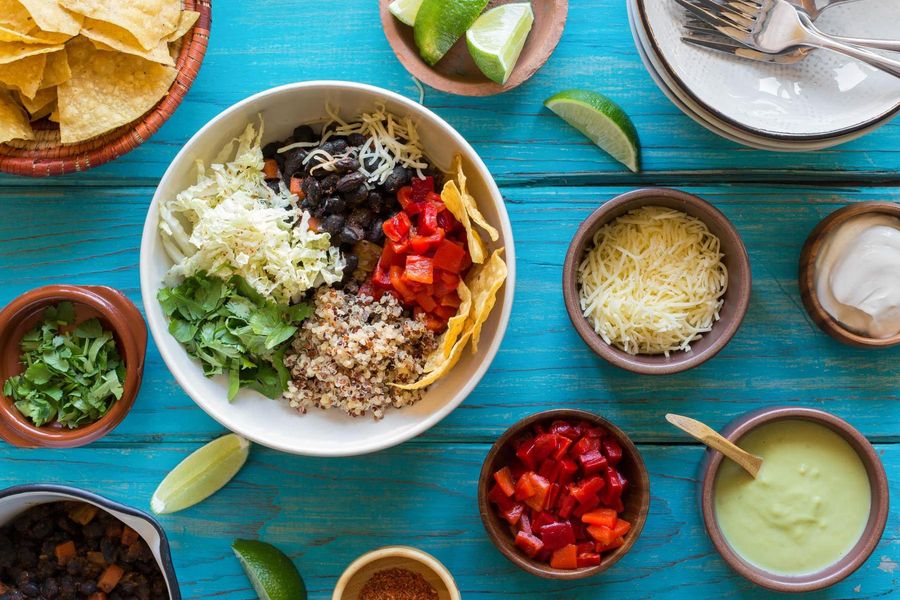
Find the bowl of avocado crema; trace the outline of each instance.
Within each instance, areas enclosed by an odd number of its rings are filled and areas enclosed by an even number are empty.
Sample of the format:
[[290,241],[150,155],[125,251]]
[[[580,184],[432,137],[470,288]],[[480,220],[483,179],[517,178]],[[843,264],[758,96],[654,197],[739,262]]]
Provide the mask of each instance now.
[[756,479],[716,451],[709,450],[702,469],[701,505],[707,533],[722,558],[738,573],[758,585],[781,592],[804,592],[826,588],[846,578],[867,560],[881,539],[888,515],[889,493],[884,467],[869,441],[847,422],[825,411],[798,407],[779,407],[750,412],[734,420],[722,434],[745,450],[763,458],[763,465]]

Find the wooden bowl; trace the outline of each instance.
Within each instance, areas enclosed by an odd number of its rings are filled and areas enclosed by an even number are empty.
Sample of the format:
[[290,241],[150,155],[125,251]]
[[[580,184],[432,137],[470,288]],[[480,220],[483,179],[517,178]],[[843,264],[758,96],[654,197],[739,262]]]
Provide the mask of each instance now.
[[168,92],[151,110],[135,121],[91,139],[73,144],[60,144],[59,128],[46,118],[35,123],[35,141],[13,141],[0,145],[0,172],[23,176],[40,177],[55,176],[78,171],[84,171],[116,159],[134,149],[151,137],[175,111],[189,90],[197,75],[205,55],[209,39],[211,23],[211,0],[183,0],[184,9],[197,11],[201,14],[193,28],[179,41],[181,45],[176,62],[177,75]]
[[[696,196],[676,190],[663,188],[650,188],[636,190],[616,197],[600,207],[583,222],[577,230],[567,251],[563,269],[563,291],[565,303],[570,319],[584,342],[598,355],[617,367],[636,373],[652,375],[668,375],[691,369],[714,357],[732,338],[740,326],[749,305],[752,283],[752,278],[748,254],[739,234],[731,222],[715,207]],[[605,342],[585,318],[580,307],[577,271],[588,246],[592,245],[593,235],[601,226],[628,212],[644,206],[658,206],[676,209],[701,220],[720,241],[725,265],[728,271],[728,286],[720,313],[720,320],[699,340],[692,343],[690,352],[676,351],[668,356],[643,354],[631,355]]]
[[[610,568],[629,552],[640,535],[648,516],[650,500],[650,485],[648,472],[639,451],[629,437],[619,428],[604,418],[586,411],[567,409],[556,409],[538,413],[521,420],[508,429],[493,445],[489,451],[483,464],[478,483],[478,502],[481,519],[490,540],[507,559],[525,571],[542,578],[558,580],[575,580],[594,576]],[[500,518],[488,499],[489,491],[493,484],[493,473],[512,462],[514,455],[511,442],[540,422],[550,423],[557,420],[572,421],[586,421],[605,429],[617,440],[623,450],[623,457],[618,468],[628,481],[628,486],[623,497],[624,511],[621,516],[632,524],[624,545],[604,554],[601,565],[573,570],[555,569],[546,564],[527,557],[514,545],[514,538],[507,522]]]
[[849,220],[864,214],[884,214],[900,218],[900,204],[889,202],[873,202],[851,204],[834,212],[820,222],[810,234],[800,254],[799,273],[798,279],[802,301],[813,321],[826,333],[835,339],[849,345],[862,348],[886,348],[900,345],[900,333],[890,338],[871,338],[847,328],[828,313],[820,302],[817,291],[816,280],[816,266],[820,251],[829,235],[834,232]]
[[[505,84],[500,85],[485,77],[471,58],[464,35],[435,66],[429,66],[420,56],[414,38],[413,28],[402,23],[391,14],[388,7],[392,0],[379,0],[382,25],[388,41],[400,62],[415,78],[436,89],[452,94],[468,96],[486,96],[498,94],[517,87],[534,75],[546,62],[558,44],[565,26],[568,9],[568,0],[542,0],[531,3],[535,17],[534,24],[514,70]],[[523,0],[490,0],[486,10],[500,5]]]
[[[141,313],[122,293],[109,287],[54,285],[36,289],[17,298],[0,312],[0,438],[18,447],[71,448],[85,445],[102,437],[114,429],[125,417],[130,410],[138,393],[142,379],[147,343],[147,330]],[[23,335],[42,321],[45,308],[63,301],[71,301],[75,308],[77,323],[95,317],[99,319],[104,328],[113,332],[120,355],[125,363],[126,375],[123,394],[98,421],[75,429],[69,429],[57,423],[37,427],[16,409],[11,400],[2,394],[2,383],[12,376],[22,372],[19,343]]]
[[871,509],[866,527],[860,539],[847,555],[836,563],[816,573],[800,576],[788,576],[769,573],[745,561],[729,545],[718,525],[715,514],[714,487],[716,476],[724,457],[717,451],[707,450],[701,470],[701,508],[706,530],[713,544],[725,562],[738,573],[757,585],[781,592],[807,592],[826,588],[846,578],[861,566],[874,551],[884,531],[889,511],[889,489],[885,471],[876,451],[864,436],[847,422],[829,413],[815,409],[799,407],[776,407],[749,412],[731,422],[721,433],[731,441],[737,443],[741,437],[757,427],[777,420],[796,419],[807,420],[827,427],[843,437],[858,454],[867,472],[871,487]]
[[331,600],[358,600],[360,592],[371,577],[376,573],[387,569],[402,568],[422,575],[437,592],[439,600],[461,600],[461,594],[449,570],[433,556],[415,548],[403,546],[389,546],[372,551],[355,560],[344,572],[338,581]]

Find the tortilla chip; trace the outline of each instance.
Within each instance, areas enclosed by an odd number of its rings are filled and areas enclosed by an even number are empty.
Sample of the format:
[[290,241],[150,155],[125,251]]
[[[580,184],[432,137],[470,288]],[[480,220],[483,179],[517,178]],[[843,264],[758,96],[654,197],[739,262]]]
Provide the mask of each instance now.
[[47,118],[51,121],[57,123],[59,123],[60,119],[58,105],[57,108],[51,112],[49,116]]
[[200,13],[195,11],[184,10],[181,14],[177,29],[163,39],[167,42],[174,42],[180,39],[190,31],[199,19]]
[[30,99],[34,98],[40,86],[46,62],[46,55],[41,54],[27,57],[14,63],[0,64],[0,81],[8,87],[17,89],[26,97]]
[[502,258],[503,248],[495,251],[484,265],[474,267],[467,278],[473,297],[472,352],[477,352],[482,326],[489,316],[496,302],[497,293],[505,281],[508,273],[507,267]]
[[406,390],[415,390],[427,387],[441,378],[454,367],[461,357],[463,351],[472,333],[471,327],[462,332],[462,336],[453,347],[449,356],[436,366],[432,371],[416,382],[409,384],[390,384],[394,387]]
[[454,160],[454,165],[457,176],[457,181],[464,206],[471,220],[473,221],[486,231],[493,242],[499,240],[499,233],[494,227],[489,224],[478,208],[474,198],[468,193],[466,185],[467,179],[464,172],[462,164],[462,155],[456,154]]
[[134,121],[153,108],[168,91],[177,74],[176,69],[148,61],[135,56],[97,50],[88,39],[77,38],[67,46],[69,64],[73,77],[58,88],[61,141],[65,143],[74,143],[95,137],[116,128]]
[[57,86],[69,80],[71,76],[71,71],[68,65],[67,55],[65,51],[61,51],[48,54],[42,80],[39,89],[43,89]]
[[28,12],[40,29],[45,32],[56,32],[74,36],[79,33],[83,18],[62,8],[57,0],[17,0]]
[[50,45],[28,44],[20,42],[0,42],[0,64],[8,64],[27,57],[42,54],[56,52],[64,48],[63,44]]
[[26,34],[17,32],[0,25],[0,42],[18,42],[30,44],[58,44],[63,43],[72,37],[67,34],[38,31],[32,34]]
[[441,196],[442,200],[447,208],[453,215],[463,226],[467,233],[467,242],[472,261],[475,265],[483,263],[486,255],[486,248],[479,234],[473,229],[461,194],[455,183],[451,179],[445,183]]
[[36,28],[36,22],[26,8],[17,0],[0,0],[0,24],[5,30],[22,34],[27,34]]
[[427,359],[424,369],[426,373],[434,370],[447,358],[452,354],[453,348],[464,331],[466,321],[472,309],[472,295],[465,282],[461,281],[456,291],[461,301],[457,314],[449,319],[446,330],[438,341],[438,346]]
[[182,0],[87,0],[58,0],[63,7],[89,18],[113,24],[131,33],[145,50],[153,51],[165,37],[177,30],[181,16]]
[[168,43],[164,40],[159,42],[154,50],[148,51],[141,47],[137,39],[127,31],[113,24],[86,18],[81,34],[93,41],[96,48],[100,50],[116,51],[138,56],[154,62],[174,66],[175,63],[169,51]]
[[34,134],[26,114],[9,92],[5,90],[0,90],[0,143],[4,143],[14,139],[25,140],[30,140],[34,139]]
[[46,107],[51,107],[57,98],[56,89],[52,87],[38,90],[33,98],[29,98],[20,92],[19,95],[19,100],[31,116],[32,121],[47,115],[51,113],[53,108],[36,117],[36,113],[43,112]]

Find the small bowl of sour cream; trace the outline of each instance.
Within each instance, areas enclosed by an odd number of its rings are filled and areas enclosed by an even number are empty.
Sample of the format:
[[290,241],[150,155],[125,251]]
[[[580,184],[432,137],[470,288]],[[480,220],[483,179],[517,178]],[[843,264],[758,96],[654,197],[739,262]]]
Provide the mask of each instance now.
[[826,588],[848,577],[870,557],[884,532],[889,510],[889,489],[884,467],[868,440],[847,422],[827,412],[803,407],[778,407],[751,412],[736,419],[722,432],[724,436],[744,449],[763,458],[763,466],[755,479],[716,451],[709,450],[702,469],[701,508],[707,533],[719,554],[738,573],[758,585],[780,592],[806,592]]
[[859,347],[882,348],[900,345],[900,204],[888,202],[863,202],[849,205],[834,212],[819,223],[809,236],[801,253],[799,282],[802,300],[809,314],[821,329],[839,341]]

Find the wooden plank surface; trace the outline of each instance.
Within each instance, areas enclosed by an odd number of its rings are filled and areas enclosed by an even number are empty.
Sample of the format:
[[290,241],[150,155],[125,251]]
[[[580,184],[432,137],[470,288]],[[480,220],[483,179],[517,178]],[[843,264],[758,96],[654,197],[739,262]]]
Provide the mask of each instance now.
[[[817,220],[848,202],[900,198],[900,122],[841,148],[806,154],[775,154],[746,149],[709,134],[670,104],[647,76],[634,49],[622,0],[581,0],[571,3],[570,20],[559,49],[533,80],[502,97],[471,99],[426,90],[425,102],[473,143],[500,183],[514,227],[519,262],[515,306],[507,336],[489,374],[461,407],[430,432],[399,448],[357,459],[321,460],[290,457],[257,447],[237,480],[208,503],[162,520],[170,536],[185,598],[247,599],[254,596],[228,546],[235,537],[262,538],[282,546],[299,564],[315,599],[327,598],[340,571],[363,551],[385,544],[408,543],[435,553],[456,575],[465,597],[577,600],[609,596],[623,599],[723,597],[772,598],[728,570],[709,545],[698,514],[695,477],[702,451],[662,421],[667,410],[696,416],[718,427],[745,411],[762,406],[798,404],[823,408],[848,419],[876,443],[897,494],[900,463],[900,353],[854,350],[833,342],[811,324],[800,304],[795,278],[800,247]],[[182,144],[207,120],[237,100],[271,86],[305,79],[344,79],[374,83],[417,99],[419,91],[394,57],[381,32],[374,0],[311,3],[291,0],[260,0],[251,7],[235,1],[216,3],[210,51],[197,82],[182,107],[152,140],[123,159],[86,173],[40,181],[0,176],[0,305],[35,287],[51,283],[106,284],[121,289],[140,305],[138,271],[140,231],[157,180]],[[564,252],[579,222],[603,202],[624,191],[646,185],[673,185],[704,196],[733,220],[748,246],[754,274],[753,297],[746,321],[731,344],[711,362],[690,372],[666,378],[639,377],[617,370],[592,355],[573,331],[562,304],[560,281]],[[578,583],[548,583],[521,573],[492,548],[482,530],[475,503],[475,480],[489,443],[517,418],[551,407],[582,407],[608,416],[636,439],[651,471],[653,498],[648,525],[633,552],[607,575]],[[0,487],[29,482],[67,482],[143,508],[159,480],[187,453],[223,432],[177,386],[151,342],[142,392],[128,419],[113,433],[91,447],[68,451],[22,451],[0,445]],[[567,87],[595,88],[612,96],[633,116],[644,146],[644,174],[630,175],[541,107],[544,97]],[[872,558],[852,578],[815,598],[886,598],[898,594],[900,520],[895,502],[884,539]]]

